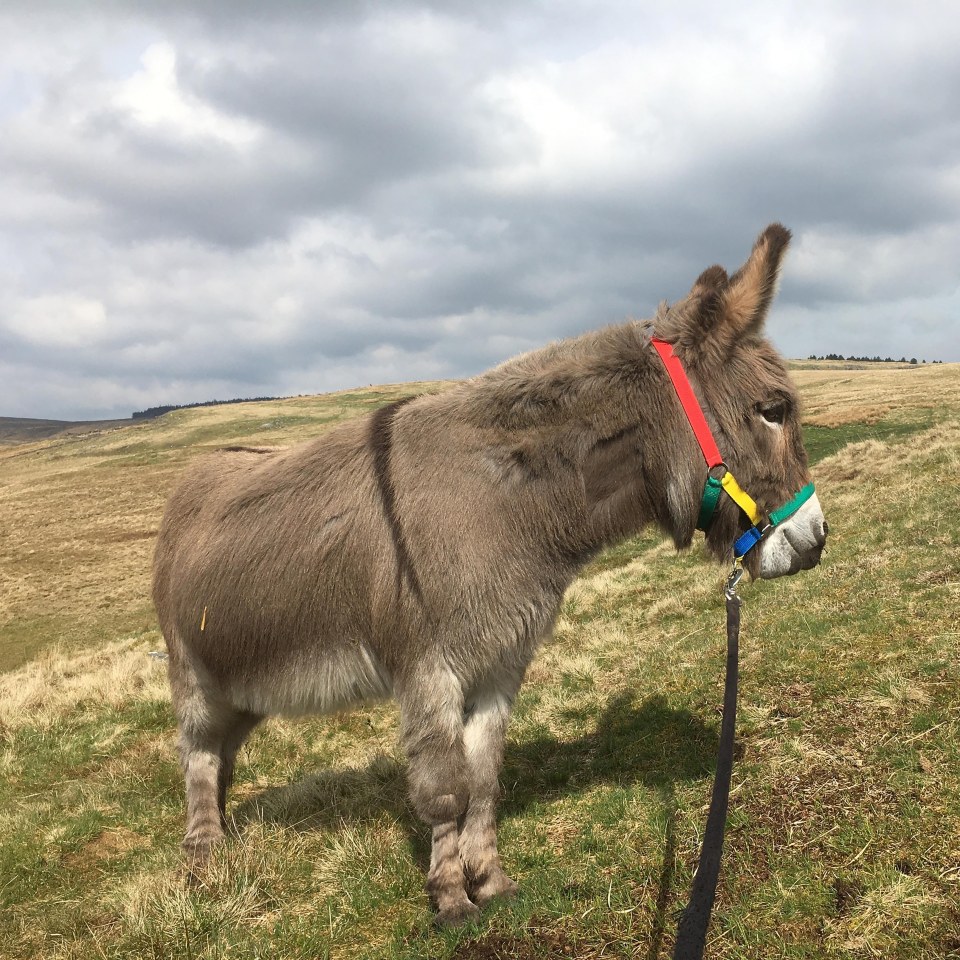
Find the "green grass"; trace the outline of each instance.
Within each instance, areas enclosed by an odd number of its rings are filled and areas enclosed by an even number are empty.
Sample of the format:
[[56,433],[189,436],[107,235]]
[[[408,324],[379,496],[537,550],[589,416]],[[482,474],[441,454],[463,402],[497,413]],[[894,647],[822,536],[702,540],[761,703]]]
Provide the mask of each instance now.
[[804,442],[810,463],[814,464],[836,453],[848,444],[874,440],[881,441],[902,440],[931,427],[935,421],[935,417],[929,413],[925,416],[915,417],[907,420],[891,419],[872,424],[850,423],[835,427],[827,427],[807,424],[803,429]]
[[[21,506],[19,528],[6,527],[7,615],[22,658],[58,639],[67,646],[2,677],[0,712],[0,956],[12,958],[515,958],[668,957],[697,854],[715,764],[723,667],[722,572],[706,564],[699,548],[678,557],[654,535],[642,535],[597,557],[566,597],[554,640],[539,653],[519,698],[502,773],[501,853],[522,894],[461,931],[434,931],[423,885],[429,838],[407,803],[395,708],[385,705],[334,717],[264,724],[241,754],[230,810],[234,834],[203,886],[185,884],[178,858],[184,804],[162,664],[145,656],[160,643],[144,596],[150,541],[168,483],[198,448],[243,434],[219,407],[119,435],[52,441],[6,461],[1,496]],[[957,523],[960,422],[952,409],[922,408],[918,401],[859,425],[874,432],[866,443],[851,447],[858,421],[819,427],[810,454],[832,534],[822,567],[794,578],[745,585],[738,747],[723,871],[708,955],[715,958],[941,958],[960,955],[960,527]],[[316,425],[390,398],[382,394],[300,399],[258,416],[231,410],[246,426],[306,417],[277,427],[287,442]],[[809,403],[843,411],[826,381],[800,381]]]

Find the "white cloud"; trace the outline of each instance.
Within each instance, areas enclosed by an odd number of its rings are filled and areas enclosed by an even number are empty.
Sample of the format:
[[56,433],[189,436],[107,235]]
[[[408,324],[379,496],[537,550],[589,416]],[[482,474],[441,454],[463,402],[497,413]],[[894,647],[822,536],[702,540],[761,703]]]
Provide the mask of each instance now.
[[848,227],[831,228],[827,227],[811,228],[800,235],[790,256],[790,283],[820,292],[820,298],[826,300],[845,300],[858,305],[868,304],[881,305],[890,299],[898,300],[931,298],[933,302],[958,290],[956,253],[960,248],[960,222],[946,224],[936,223],[897,233],[876,233],[865,236]]
[[247,147],[257,139],[261,132],[257,125],[245,120],[226,116],[180,88],[177,76],[177,55],[174,46],[167,42],[157,42],[147,47],[140,59],[142,67],[137,73],[117,84],[109,102],[144,127],[155,127],[186,140],[200,140],[214,138],[236,147]]
[[31,344],[61,348],[72,348],[99,344],[111,334],[103,302],[73,294],[50,294],[21,300],[16,306],[12,318],[6,321],[6,328],[17,337]]

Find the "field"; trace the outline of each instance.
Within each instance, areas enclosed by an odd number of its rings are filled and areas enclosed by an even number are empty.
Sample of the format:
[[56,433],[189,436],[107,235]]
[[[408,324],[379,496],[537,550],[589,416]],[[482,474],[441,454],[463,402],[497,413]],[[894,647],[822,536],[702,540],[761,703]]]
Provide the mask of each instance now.
[[[148,598],[150,556],[165,497],[183,466],[200,452],[229,443],[287,444],[412,390],[401,385],[310,398],[179,411],[120,431],[73,434],[0,449],[0,875],[0,956],[14,958],[426,958],[667,957],[690,880],[711,785],[723,683],[722,570],[705,562],[698,547],[680,557],[653,532],[612,549],[593,562],[569,590],[554,638],[535,659],[517,706],[502,777],[501,855],[523,892],[461,931],[435,932],[423,885],[429,838],[405,801],[404,764],[396,746],[397,714],[391,705],[305,722],[270,721],[241,753],[230,809],[235,834],[203,886],[186,886],[181,872],[182,790],[163,663],[149,654],[164,648]],[[798,577],[744,585],[739,743],[723,872],[708,948],[710,958],[960,958],[960,365],[851,369],[800,362],[792,370],[805,402],[805,435],[831,534],[822,566]]]
[[42,440],[65,434],[86,433],[135,425],[137,421],[125,419],[90,421],[66,421],[25,418],[0,417],[0,445],[15,444]]

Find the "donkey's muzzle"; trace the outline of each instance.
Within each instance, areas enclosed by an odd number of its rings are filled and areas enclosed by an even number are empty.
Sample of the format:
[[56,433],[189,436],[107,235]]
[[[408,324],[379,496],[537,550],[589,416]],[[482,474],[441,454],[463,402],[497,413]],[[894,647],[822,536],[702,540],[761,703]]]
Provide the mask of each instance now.
[[795,573],[815,567],[820,561],[828,533],[828,525],[824,517],[817,496],[813,495],[795,514],[782,522],[760,543],[759,577],[770,579]]

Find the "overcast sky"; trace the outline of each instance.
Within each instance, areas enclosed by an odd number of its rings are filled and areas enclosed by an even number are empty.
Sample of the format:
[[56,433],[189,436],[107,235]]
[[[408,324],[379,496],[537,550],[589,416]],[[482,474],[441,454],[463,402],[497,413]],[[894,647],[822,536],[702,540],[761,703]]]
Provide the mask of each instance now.
[[715,262],[736,268],[765,224],[780,219],[795,234],[769,327],[774,342],[788,357],[830,352],[960,361],[960,19],[952,3],[654,3],[553,0],[546,2],[174,2],[4,2],[0,19],[0,415],[74,419],[125,415],[151,405],[243,396],[312,393],[362,384],[469,375],[527,348],[629,317],[649,317],[660,300],[682,297],[700,270]]

